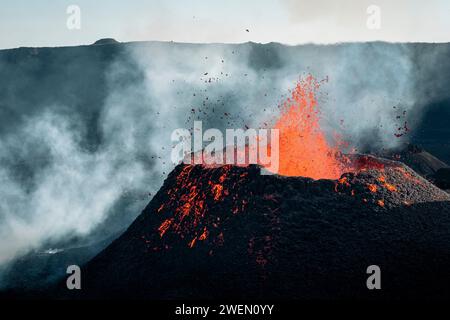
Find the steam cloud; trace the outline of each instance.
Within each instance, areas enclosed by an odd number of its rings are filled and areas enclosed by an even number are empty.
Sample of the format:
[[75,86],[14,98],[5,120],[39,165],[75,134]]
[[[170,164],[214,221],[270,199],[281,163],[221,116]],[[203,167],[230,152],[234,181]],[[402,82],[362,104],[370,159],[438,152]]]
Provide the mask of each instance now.
[[[286,47],[278,44],[198,45],[163,43],[127,44],[125,53],[117,55],[107,66],[105,76],[105,98],[101,101],[90,101],[93,105],[81,107],[71,100],[65,105],[34,105],[17,94],[6,103],[21,105],[25,117],[0,133],[0,238],[0,264],[5,264],[20,255],[49,243],[94,233],[94,238],[98,238],[97,229],[114,216],[123,229],[141,210],[149,199],[146,194],[156,192],[173,165],[170,161],[172,131],[177,128],[191,128],[194,120],[203,120],[203,128],[258,128],[275,119],[279,105],[302,74],[310,73],[319,79],[329,79],[321,87],[320,106],[323,117],[323,126],[329,135],[337,131],[356,148],[394,148],[408,137],[395,138],[394,133],[404,120],[412,126],[420,119],[421,107],[446,91],[433,83],[424,87],[419,81],[428,81],[435,71],[429,66],[431,61],[446,56],[448,49],[438,49],[418,55],[412,45],[374,44],[350,44],[346,45]],[[97,90],[97,83],[90,83],[84,90]],[[69,67],[62,65],[54,68],[54,73]],[[36,81],[32,76],[25,74],[26,81]],[[15,67],[2,65],[2,70]],[[86,118],[85,113],[95,115]],[[399,111],[403,118],[397,119]]]

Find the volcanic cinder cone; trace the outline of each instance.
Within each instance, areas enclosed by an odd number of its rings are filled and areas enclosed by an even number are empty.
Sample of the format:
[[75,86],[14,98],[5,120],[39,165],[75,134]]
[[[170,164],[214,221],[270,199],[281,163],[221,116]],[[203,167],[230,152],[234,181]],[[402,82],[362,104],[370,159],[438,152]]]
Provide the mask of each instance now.
[[[91,297],[133,297],[162,299],[175,298],[372,298],[449,297],[450,243],[450,196],[427,181],[401,163],[364,156],[354,158],[355,172],[344,174],[339,180],[313,180],[308,178],[261,175],[259,166],[251,165],[246,167],[228,166],[209,168],[199,165],[179,165],[171,173],[158,193],[126,232],[95,258],[84,268],[82,296]],[[382,273],[382,290],[367,290],[366,285],[368,265],[379,265]]]

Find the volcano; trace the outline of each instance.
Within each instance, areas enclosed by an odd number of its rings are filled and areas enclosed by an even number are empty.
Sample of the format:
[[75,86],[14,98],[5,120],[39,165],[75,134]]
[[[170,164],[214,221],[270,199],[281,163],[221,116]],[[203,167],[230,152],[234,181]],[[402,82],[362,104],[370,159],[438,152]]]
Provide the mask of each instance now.
[[[298,83],[285,103],[280,106],[280,114],[273,126],[279,130],[279,171],[266,175],[266,167],[259,163],[210,165],[190,162],[178,165],[169,175],[160,190],[126,232],[84,267],[84,295],[91,297],[129,297],[159,299],[205,299],[209,298],[280,299],[345,299],[364,298],[371,299],[440,297],[449,295],[447,271],[450,266],[450,195],[427,180],[426,171],[418,173],[403,163],[375,156],[340,152],[346,144],[337,134],[335,141],[330,142],[321,126],[321,115],[315,93],[321,84],[310,75]],[[382,290],[367,290],[368,266],[378,265],[382,272]]]
[[[355,171],[343,174],[338,180],[271,175],[262,175],[259,165],[212,167],[180,164],[169,174],[162,187],[141,214],[123,234],[84,267],[82,296],[91,298],[106,297],[168,299],[262,298],[305,299],[365,298],[370,299],[405,298],[438,298],[450,296],[448,272],[450,264],[450,195],[436,187],[402,163],[370,156],[354,155],[353,160]],[[382,273],[382,290],[368,290],[366,286],[368,265],[378,265]]]

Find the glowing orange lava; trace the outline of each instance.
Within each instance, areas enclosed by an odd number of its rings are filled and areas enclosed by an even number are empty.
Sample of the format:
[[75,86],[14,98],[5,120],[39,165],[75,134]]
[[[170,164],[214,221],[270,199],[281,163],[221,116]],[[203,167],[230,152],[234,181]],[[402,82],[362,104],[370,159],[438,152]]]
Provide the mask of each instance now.
[[373,184],[369,184],[368,186],[369,190],[373,193],[376,193],[377,191],[377,186]]
[[282,105],[280,118],[276,122],[274,128],[279,129],[280,136],[279,145],[279,169],[278,174],[289,176],[299,176],[310,177],[314,179],[337,179],[342,175],[343,171],[342,165],[338,158],[340,148],[331,146],[327,140],[325,134],[320,126],[320,114],[317,108],[317,101],[315,96],[315,92],[319,85],[312,75],[310,75],[300,81],[292,92],[292,96]]

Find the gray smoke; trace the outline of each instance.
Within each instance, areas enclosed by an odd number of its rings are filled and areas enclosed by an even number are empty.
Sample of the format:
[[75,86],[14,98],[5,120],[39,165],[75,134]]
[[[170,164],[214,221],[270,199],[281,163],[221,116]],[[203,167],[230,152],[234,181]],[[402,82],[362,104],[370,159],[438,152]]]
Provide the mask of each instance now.
[[[421,107],[446,92],[429,79],[436,73],[430,60],[442,59],[449,49],[435,49],[422,53],[411,45],[377,43],[324,46],[311,45],[288,47],[277,44],[205,45],[162,43],[125,44],[125,50],[108,62],[105,70],[99,70],[97,64],[75,79],[71,66],[62,65],[43,72],[49,77],[56,77],[47,86],[39,87],[39,96],[53,96],[52,86],[62,86],[59,100],[37,99],[41,103],[35,105],[17,92],[1,103],[20,107],[20,119],[0,134],[0,196],[2,200],[0,204],[0,265],[49,242],[91,235],[99,239],[98,228],[111,223],[126,227],[148,202],[147,192],[155,193],[174,165],[170,161],[172,131],[178,128],[192,128],[194,120],[203,120],[203,128],[260,128],[276,118],[279,104],[286,98],[301,76],[311,73],[319,80],[328,79],[321,87],[319,99],[324,128],[330,136],[337,131],[353,146],[359,148],[393,148],[407,140],[408,136],[397,138],[393,135],[406,120],[412,128],[420,118]],[[26,69],[20,83],[12,82],[17,87],[36,83],[39,79],[29,75]],[[79,66],[85,68],[101,55],[96,53]],[[67,84],[60,84],[59,74],[68,72]],[[14,68],[14,64],[7,64],[2,70]],[[82,88],[74,94],[72,87]],[[427,86],[417,83],[428,80]]]
[[2,222],[0,229],[2,244],[0,248],[0,262],[6,262],[17,254],[33,248],[39,248],[43,241],[60,239],[71,234],[86,235],[105,218],[106,214],[126,190],[138,188],[142,182],[143,168],[139,163],[128,159],[128,155],[112,140],[108,140],[101,149],[93,153],[81,149],[77,132],[70,128],[69,120],[58,115],[46,113],[29,120],[16,132],[2,140],[0,147],[2,160],[15,161],[10,157],[28,158],[33,160],[47,162],[44,166],[35,169],[33,181],[30,185],[23,183],[3,166],[0,172],[2,183],[1,193],[3,201],[0,206]]
[[166,44],[155,44],[136,48],[132,53],[145,72],[148,96],[154,99],[158,110],[157,122],[167,126],[155,136],[154,145],[170,145],[170,131],[178,127],[190,128],[193,119],[203,120],[204,126],[222,129],[248,126],[256,128],[275,119],[278,112],[277,107],[287,96],[298,80],[310,73],[319,80],[328,79],[322,86],[319,92],[320,106],[323,118],[323,128],[330,136],[337,131],[353,146],[359,148],[394,148],[406,139],[393,136],[405,122],[415,123],[407,115],[416,107],[415,76],[411,48],[406,45],[372,44],[364,45],[360,44],[341,46],[318,46],[286,47],[275,44],[262,45],[254,44],[231,47],[217,45],[205,46],[184,46],[172,51],[169,56],[164,55]]

